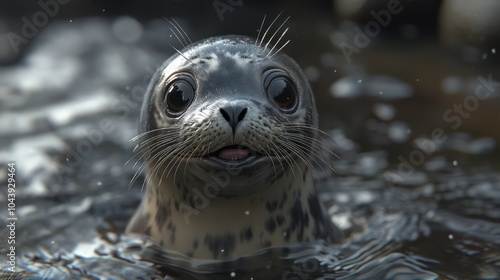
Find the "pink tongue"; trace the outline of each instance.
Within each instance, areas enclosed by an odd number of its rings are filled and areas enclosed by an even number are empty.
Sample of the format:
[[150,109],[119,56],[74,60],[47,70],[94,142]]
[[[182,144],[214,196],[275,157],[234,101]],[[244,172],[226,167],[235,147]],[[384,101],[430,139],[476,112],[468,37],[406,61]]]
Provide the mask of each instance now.
[[249,155],[249,151],[246,149],[224,149],[220,151],[219,156],[220,157],[224,159],[233,160],[241,159],[246,157]]

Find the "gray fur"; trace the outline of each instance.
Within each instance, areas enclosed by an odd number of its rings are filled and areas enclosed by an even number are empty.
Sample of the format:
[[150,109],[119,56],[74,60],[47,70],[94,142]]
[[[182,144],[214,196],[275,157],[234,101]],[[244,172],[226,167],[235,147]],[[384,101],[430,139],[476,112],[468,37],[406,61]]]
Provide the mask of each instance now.
[[[265,47],[254,44],[254,40],[244,37],[227,36],[208,39],[190,46],[168,60],[153,78],[144,101],[140,123],[141,133],[138,137],[141,141],[138,151],[145,158],[146,185],[148,189],[143,201],[128,226],[127,231],[148,234],[166,248],[197,258],[227,259],[240,256],[265,247],[323,239],[331,242],[340,240],[338,231],[324,214],[314,187],[312,172],[312,158],[320,152],[318,145],[317,114],[312,93],[305,77],[296,63],[286,55],[279,53],[272,53]],[[166,86],[172,78],[183,72],[191,74],[196,82],[196,97],[181,116],[173,118],[166,115],[163,101]],[[293,81],[298,95],[297,108],[289,112],[282,112],[268,98],[263,87],[264,72],[269,68],[281,70]],[[229,162],[223,164],[208,157],[211,153],[229,145],[240,145],[251,148],[257,155],[244,162]],[[220,108],[237,105],[247,108],[246,114],[236,128],[231,128],[220,112]]]

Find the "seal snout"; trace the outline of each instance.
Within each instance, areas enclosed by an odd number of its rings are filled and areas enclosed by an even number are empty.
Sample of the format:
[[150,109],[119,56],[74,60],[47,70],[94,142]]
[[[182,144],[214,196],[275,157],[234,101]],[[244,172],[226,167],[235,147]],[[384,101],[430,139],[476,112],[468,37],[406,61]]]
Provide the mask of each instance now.
[[[246,116],[248,109],[246,106],[235,104],[231,104],[220,108],[220,112],[225,120],[229,123],[233,133],[233,138],[236,133],[236,128]],[[245,159],[251,155],[252,151],[247,147],[239,145],[233,145],[229,146],[226,146],[215,153],[220,159],[233,161]]]
[[225,120],[229,123],[232,129],[234,135],[236,128],[238,125],[244,118],[248,110],[247,107],[238,105],[231,105],[233,106],[228,106],[220,108],[220,111]]

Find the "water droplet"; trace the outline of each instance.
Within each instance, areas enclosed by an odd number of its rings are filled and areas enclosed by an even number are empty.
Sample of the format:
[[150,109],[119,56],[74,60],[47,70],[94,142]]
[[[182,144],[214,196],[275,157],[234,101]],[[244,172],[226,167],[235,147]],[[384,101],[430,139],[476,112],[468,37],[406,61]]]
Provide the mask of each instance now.
[[444,91],[449,94],[453,94],[459,92],[462,88],[463,84],[462,80],[457,76],[451,75],[447,77],[441,82],[441,87],[443,90]]
[[335,73],[338,71],[335,69],[334,72]]
[[435,212],[431,210],[427,212],[426,215],[428,218],[431,218],[435,216]]
[[361,78],[359,81],[358,79],[358,83],[362,83],[362,82]]
[[453,234],[449,234],[448,237],[450,240],[454,240],[454,238]]
[[249,215],[251,213],[248,211],[249,210],[245,211],[245,215]]
[[384,93],[381,91],[378,93],[381,95]]
[[311,66],[312,67],[307,67],[304,69],[304,73],[309,81],[312,82],[313,82],[317,81],[320,75],[320,71],[316,68]]
[[328,68],[329,67],[335,67],[337,60],[333,54],[329,53],[325,53],[320,56],[320,61],[323,66]]
[[331,85],[329,90],[331,94],[335,97],[340,98],[352,98],[359,97],[363,92],[364,85],[361,85],[361,80],[357,81],[355,77],[350,76],[344,77],[336,81]]
[[230,273],[231,277],[235,277],[236,273],[234,272],[232,272]]
[[224,251],[224,249],[221,249],[222,254]]
[[105,9],[101,10],[104,12],[105,12]]
[[96,185],[101,186],[102,184],[102,182],[100,181],[96,183],[98,184]]
[[491,51],[494,55],[496,53],[496,49],[494,48],[493,47]]
[[484,53],[482,57],[483,60],[487,58],[488,54],[486,53]]
[[456,160],[453,161],[453,166],[457,166],[458,165],[458,161]]
[[408,139],[408,135],[407,130],[409,129],[407,125],[406,124],[402,122],[397,121],[392,123],[391,123],[388,128],[387,132],[390,139],[398,143],[402,143],[406,141]]
[[377,116],[379,118],[382,120],[386,121],[390,120],[395,116],[396,112],[395,108],[392,106],[391,105],[378,103],[379,104],[375,104],[373,108],[374,112]]
[[417,77],[416,81],[418,82],[419,80]]
[[143,29],[142,25],[139,21],[132,17],[128,16],[123,16],[118,18],[113,22],[112,27],[113,34],[121,41],[125,43],[133,43],[137,41],[141,37],[143,33]]
[[70,23],[72,23],[72,20],[69,20]]
[[51,244],[54,244],[55,242],[56,241],[51,241]]

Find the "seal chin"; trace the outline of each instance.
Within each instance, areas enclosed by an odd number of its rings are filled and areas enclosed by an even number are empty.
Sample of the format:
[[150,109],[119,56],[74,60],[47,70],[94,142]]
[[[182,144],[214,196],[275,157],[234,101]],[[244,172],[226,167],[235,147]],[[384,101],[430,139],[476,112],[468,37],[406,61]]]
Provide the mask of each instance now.
[[258,161],[264,157],[255,151],[246,146],[236,145],[232,145],[230,146],[226,146],[204,157],[208,161],[212,164],[217,166],[226,167],[236,168],[245,166],[249,166],[254,164]]

